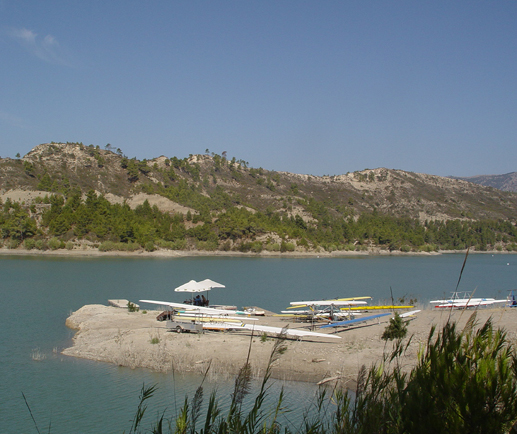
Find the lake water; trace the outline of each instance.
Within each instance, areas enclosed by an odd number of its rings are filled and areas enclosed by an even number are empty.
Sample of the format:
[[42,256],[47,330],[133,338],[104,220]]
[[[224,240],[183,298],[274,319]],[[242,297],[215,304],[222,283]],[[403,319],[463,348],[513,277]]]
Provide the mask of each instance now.
[[[172,289],[192,279],[199,280],[209,278],[226,285],[225,289],[214,289],[208,294],[211,303],[236,305],[240,308],[251,305],[277,312],[287,307],[290,301],[366,295],[373,296],[373,303],[390,302],[390,287],[395,298],[415,298],[425,306],[429,300],[449,295],[456,286],[465,255],[449,254],[434,256],[417,256],[322,258],[225,258],[213,257],[177,258],[100,258],[24,257],[0,256],[0,291],[2,306],[0,344],[0,433],[28,433],[36,431],[22,394],[26,397],[41,432],[62,433],[119,433],[129,431],[142,384],[157,384],[159,389],[150,402],[145,427],[164,411],[167,416],[173,416],[183,403],[186,394],[192,397],[201,380],[197,376],[162,374],[130,369],[62,356],[59,351],[70,345],[74,332],[65,327],[66,316],[86,304],[107,304],[108,299],[124,298],[129,300],[150,299],[182,302],[185,297]],[[517,255],[470,254],[458,290],[475,291],[476,296],[506,298],[509,289],[517,288]],[[288,398],[296,406],[315,393],[315,387],[297,383],[284,384]],[[206,401],[211,389],[216,387],[222,399],[232,391],[231,383],[209,384],[205,390]]]

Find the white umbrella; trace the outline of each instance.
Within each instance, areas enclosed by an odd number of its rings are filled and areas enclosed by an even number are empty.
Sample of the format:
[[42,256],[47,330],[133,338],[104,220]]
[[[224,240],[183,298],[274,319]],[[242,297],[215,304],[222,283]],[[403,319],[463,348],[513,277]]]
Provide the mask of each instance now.
[[198,282],[194,280],[190,280],[190,281],[174,289],[175,292],[192,292],[190,293],[197,292],[201,292],[205,290],[205,287]]
[[[221,284],[210,279],[206,279],[197,283],[207,291],[213,288],[225,288],[225,285]],[[207,299],[203,300],[208,306],[208,293],[207,295]]]
[[[188,292],[192,293],[196,292],[200,292],[204,291],[204,289],[199,283],[194,280],[190,280],[190,281],[182,285],[181,285],[173,290],[176,292]],[[194,304],[193,295],[191,297],[191,303]]]
[[213,288],[225,288],[225,285],[218,283],[210,279],[206,279],[197,283],[202,286],[205,290],[209,290]]
[[[179,292],[192,292],[190,293],[198,292],[209,291],[213,288],[225,288],[225,286],[213,281],[214,280],[206,279],[199,282],[194,281],[196,280],[192,280],[174,289],[174,291]],[[193,296],[192,299],[192,304],[194,304]],[[208,301],[205,302],[208,303]]]
[[[195,293],[212,290],[212,288],[219,287],[223,288],[226,286],[209,279],[206,279],[197,283],[195,280],[190,280],[190,281],[176,288],[175,287],[175,292],[188,292],[192,293],[197,292]],[[192,302],[194,305],[193,299]]]

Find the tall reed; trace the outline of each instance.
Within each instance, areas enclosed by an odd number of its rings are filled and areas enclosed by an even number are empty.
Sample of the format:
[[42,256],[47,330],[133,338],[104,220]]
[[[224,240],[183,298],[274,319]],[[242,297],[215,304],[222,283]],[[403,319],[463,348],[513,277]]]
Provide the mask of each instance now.
[[243,410],[243,399],[250,393],[251,381],[249,358],[250,346],[247,359],[236,378],[229,408],[225,415],[221,414],[215,392],[211,394],[203,425],[198,427],[203,397],[202,384],[197,390],[191,402],[186,399],[180,413],[165,432],[163,415],[151,429],[152,433],[211,434],[291,433],[382,434],[417,433],[508,433],[517,420],[517,357],[503,330],[494,330],[491,319],[477,329],[475,311],[462,331],[458,329],[455,323],[447,322],[438,334],[433,326],[426,344],[419,354],[417,366],[410,372],[404,372],[399,359],[408,346],[399,340],[390,352],[385,354],[382,362],[369,368],[363,366],[358,374],[356,395],[352,397],[346,390],[336,386],[332,389],[321,389],[316,398],[305,410],[301,422],[286,421],[283,426],[277,417],[290,411],[285,407],[283,389],[273,406],[265,406],[265,400],[271,385],[269,381],[274,364],[285,350],[285,333],[275,341],[259,390],[250,410]]

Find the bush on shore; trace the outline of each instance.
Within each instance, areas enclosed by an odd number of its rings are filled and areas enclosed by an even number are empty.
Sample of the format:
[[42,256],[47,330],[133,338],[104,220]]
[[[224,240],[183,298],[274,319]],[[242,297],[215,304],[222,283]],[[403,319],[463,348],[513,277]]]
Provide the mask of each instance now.
[[133,252],[138,250],[142,247],[137,243],[130,243],[132,242],[126,243],[109,241],[105,241],[100,244],[98,248],[100,252],[117,251],[122,251]]

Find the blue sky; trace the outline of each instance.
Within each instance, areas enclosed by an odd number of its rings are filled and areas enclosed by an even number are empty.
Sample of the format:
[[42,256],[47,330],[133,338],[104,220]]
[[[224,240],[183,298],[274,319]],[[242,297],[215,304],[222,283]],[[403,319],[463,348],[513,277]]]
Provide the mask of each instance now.
[[367,168],[385,167],[445,176],[454,175],[500,174],[517,171],[517,2],[513,0],[485,1],[349,1],[345,0],[133,1],[48,1],[0,0],[0,157],[27,154],[35,145],[52,141],[76,141],[103,147],[109,143],[131,157],[150,159],[161,155],[182,157],[208,151],[247,161],[253,167],[317,175],[334,175]]

